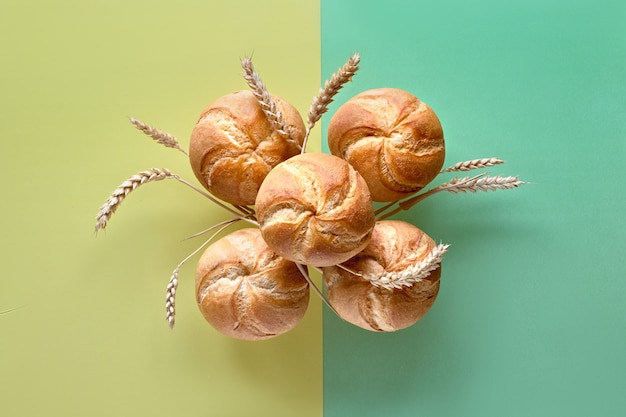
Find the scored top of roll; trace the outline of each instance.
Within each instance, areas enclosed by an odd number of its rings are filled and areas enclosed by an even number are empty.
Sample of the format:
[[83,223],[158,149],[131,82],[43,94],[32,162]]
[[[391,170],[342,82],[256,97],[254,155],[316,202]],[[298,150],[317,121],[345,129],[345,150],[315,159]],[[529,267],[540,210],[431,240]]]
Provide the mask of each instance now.
[[259,186],[271,169],[279,163],[299,153],[304,138],[305,128],[301,116],[292,105],[276,96],[271,96],[291,129],[292,137],[286,140],[270,123],[257,100],[250,91],[238,91],[218,98],[204,110],[192,132],[190,143],[190,162],[194,173],[198,179],[212,194],[226,202],[238,205],[254,205]]
[[348,161],[363,176],[369,187],[374,201],[393,201],[403,198],[420,190],[438,174],[444,162],[445,152],[443,130],[438,118],[430,107],[408,92],[394,88],[380,88],[366,91],[354,96],[338,109],[329,122],[328,135],[328,142],[331,153]]
[[271,248],[284,257],[295,262],[316,266],[329,266],[343,262],[362,250],[368,243],[375,223],[373,206],[368,188],[361,176],[345,161],[332,155],[317,153],[306,153],[291,158],[275,167],[268,175],[259,190],[256,202],[257,217],[263,237]]

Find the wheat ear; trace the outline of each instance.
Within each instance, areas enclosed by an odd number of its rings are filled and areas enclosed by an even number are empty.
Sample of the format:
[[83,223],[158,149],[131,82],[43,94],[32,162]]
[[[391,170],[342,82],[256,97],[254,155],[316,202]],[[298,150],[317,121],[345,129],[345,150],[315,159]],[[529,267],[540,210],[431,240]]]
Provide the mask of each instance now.
[[485,173],[471,177],[455,178],[450,181],[432,189],[422,194],[399,203],[399,208],[403,210],[407,210],[424,199],[432,195],[442,191],[446,191],[455,194],[465,192],[470,192],[474,193],[478,191],[495,191],[499,189],[508,189],[517,188],[525,183],[519,180],[519,176],[510,176],[506,177],[496,176],[489,176]]
[[439,268],[444,255],[450,245],[443,244],[439,244],[421,261],[419,261],[401,271],[387,272],[382,275],[377,276],[366,274],[362,277],[372,283],[372,285],[389,290],[398,289],[405,287],[410,287],[416,283],[421,281],[430,275],[431,272]]
[[289,126],[283,114],[278,108],[271,95],[262,81],[259,75],[256,71],[252,62],[251,58],[247,57],[241,60],[241,64],[243,71],[243,76],[262,109],[268,120],[279,135],[284,139],[293,143],[300,149],[300,144],[293,139],[293,128]]
[[337,72],[332,75],[330,80],[325,81],[324,87],[320,88],[318,95],[313,100],[307,117],[308,125],[302,149],[303,153],[305,150],[310,132],[316,123],[328,109],[328,107],[332,102],[334,97],[345,84],[350,81],[359,68],[360,56],[358,53],[354,53],[349,59]]
[[519,180],[519,176],[509,176],[505,177],[499,176],[486,176],[478,178],[471,178],[467,177],[454,179],[447,183],[440,186],[443,187],[442,191],[446,191],[452,193],[470,192],[474,193],[478,191],[495,191],[499,189],[509,189],[516,188],[524,184],[524,182]]
[[166,319],[171,330],[174,328],[176,311],[175,306],[175,299],[179,281],[178,280],[178,276],[181,268],[187,261],[210,243],[218,234],[228,227],[241,219],[240,218],[236,218],[221,222],[202,232],[204,233],[219,227],[219,229],[212,235],[200,246],[196,249],[182,261],[177,266],[174,270],[167,285],[166,294],[166,303],[165,307],[166,311]]
[[[484,173],[471,177],[455,178],[448,182],[436,187],[416,196],[403,201],[391,203],[381,208],[376,211],[377,220],[382,220],[391,216],[403,210],[407,210],[426,198],[440,192],[445,191],[452,193],[470,192],[474,193],[478,191],[495,191],[499,189],[509,189],[516,188],[526,183],[519,180],[519,176],[510,176],[506,177],[496,176],[488,176]],[[390,212],[383,214],[387,209],[391,208],[395,203],[399,206]]]
[[230,212],[240,219],[248,222],[258,227],[258,224],[251,214],[247,212],[238,212],[234,209],[224,204],[209,194],[198,188],[165,168],[151,168],[151,169],[137,173],[126,180],[115,189],[101,207],[96,217],[95,231],[97,232],[101,229],[105,229],[111,217],[129,193],[141,185],[150,182],[158,181],[166,179],[174,179],[199,193],[219,206]]
[[181,147],[177,139],[172,135],[168,133],[149,125],[138,120],[132,117],[128,118],[132,124],[139,130],[156,141],[158,143],[170,148],[173,148],[178,150],[187,156],[188,156],[187,152]]
[[488,167],[504,163],[504,161],[497,158],[481,158],[467,161],[459,162],[454,165],[443,170],[440,172],[443,173],[457,171],[467,171],[475,169],[479,169]]
[[96,217],[95,231],[106,228],[108,222],[113,214],[118,208],[127,195],[141,185],[150,182],[163,180],[172,177],[172,173],[165,168],[151,168],[151,169],[137,173],[126,180],[115,189],[101,207]]

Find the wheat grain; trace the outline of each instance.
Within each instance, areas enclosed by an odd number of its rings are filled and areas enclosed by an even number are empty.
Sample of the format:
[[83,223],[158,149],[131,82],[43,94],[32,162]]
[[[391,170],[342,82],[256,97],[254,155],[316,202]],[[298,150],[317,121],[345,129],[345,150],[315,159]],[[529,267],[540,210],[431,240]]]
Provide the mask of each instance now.
[[467,177],[453,180],[445,184],[443,184],[437,188],[442,188],[442,191],[446,191],[451,193],[470,192],[474,193],[478,191],[494,191],[500,189],[509,189],[516,188],[524,184],[524,182],[519,180],[519,176],[510,176],[506,177],[496,176],[485,176],[478,178],[471,178]]
[[429,276],[431,272],[439,268],[444,255],[450,245],[443,244],[439,244],[421,261],[419,261],[401,271],[387,272],[379,276],[365,274],[363,278],[370,281],[372,285],[390,290],[396,289],[400,289],[404,287],[409,287],[423,280]]
[[320,88],[318,95],[312,101],[307,118],[308,124],[301,152],[305,152],[307,142],[311,131],[317,122],[327,110],[334,97],[345,84],[350,81],[359,68],[360,56],[358,53],[354,53],[349,59],[337,72],[332,75],[330,80],[325,81],[324,87]]
[[228,227],[241,219],[242,218],[234,218],[217,224],[202,232],[204,233],[219,227],[217,231],[209,237],[206,241],[180,262],[174,270],[166,288],[166,319],[170,328],[173,329],[175,324],[175,317],[176,313],[175,302],[176,293],[178,286],[178,276],[180,270],[184,264],[207,245],[220,233]]
[[[195,191],[219,206],[233,214],[239,219],[258,227],[258,223],[255,218],[254,213],[251,209],[245,210],[236,205],[234,209],[226,205],[217,199],[165,168],[152,168],[146,171],[142,171],[130,177],[116,188],[101,207],[96,217],[95,231],[106,228],[111,216],[117,209],[126,196],[140,185],[149,182],[162,180],[167,178],[174,179]],[[240,209],[239,213],[236,209]]]
[[[509,189],[516,188],[526,183],[519,180],[519,176],[510,176],[506,177],[496,176],[487,176],[487,172],[472,177],[454,178],[448,182],[403,201],[390,203],[375,212],[378,220],[383,220],[403,210],[407,210],[426,198],[440,192],[445,191],[452,193],[487,191],[494,191],[500,189]],[[385,212],[392,207],[397,204],[397,207],[389,212]]]
[[176,149],[188,156],[187,152],[181,147],[177,139],[172,135],[154,127],[140,121],[132,117],[128,118],[132,124],[139,130],[156,141],[158,143],[163,145],[167,147]]
[[278,108],[269,92],[256,71],[250,58],[247,57],[241,60],[241,65],[244,70],[242,74],[248,85],[252,91],[268,120],[275,130],[282,138],[295,144],[299,150],[300,144],[293,139],[293,128],[287,124],[285,117]]
[[328,109],[329,104],[332,103],[334,97],[345,84],[350,81],[359,68],[360,55],[357,53],[350,57],[348,61],[332,75],[330,80],[325,81],[324,87],[320,89],[318,94],[313,100],[308,115],[308,119],[309,129],[311,129],[315,124]]
[[178,267],[174,270],[167,287],[166,302],[166,318],[168,322],[170,329],[173,329],[175,324],[175,298],[178,285],[178,276],[180,268]]
[[497,158],[481,158],[467,161],[459,162],[454,165],[443,170],[440,172],[443,173],[457,171],[467,171],[475,169],[479,169],[504,163],[504,161]]
[[173,174],[168,170],[164,168],[151,168],[151,169],[137,173],[126,180],[115,189],[101,207],[96,217],[95,231],[105,228],[112,215],[118,208],[127,195],[141,185],[149,182],[158,181],[173,177]]

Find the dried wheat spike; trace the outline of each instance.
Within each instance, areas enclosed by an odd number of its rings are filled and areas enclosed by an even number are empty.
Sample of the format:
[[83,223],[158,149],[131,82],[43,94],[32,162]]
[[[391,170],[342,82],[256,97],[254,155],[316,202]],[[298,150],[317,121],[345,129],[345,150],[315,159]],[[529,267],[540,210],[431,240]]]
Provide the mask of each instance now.
[[173,178],[174,176],[170,171],[164,168],[152,168],[148,170],[140,172],[130,177],[116,188],[101,207],[96,217],[95,231],[105,228],[110,218],[128,194],[139,186],[149,182],[162,180],[168,178]]
[[516,188],[526,183],[520,181],[518,176],[510,176],[506,177],[496,176],[485,176],[478,178],[471,178],[467,177],[454,179],[447,183],[443,184],[436,188],[440,188],[451,193],[486,191],[494,191],[498,189],[509,189]]
[[175,324],[175,301],[176,291],[178,286],[178,282],[179,266],[174,270],[167,287],[166,302],[166,318],[168,322],[170,329],[173,329]]
[[[376,211],[377,220],[382,220],[391,216],[403,210],[407,210],[426,198],[443,191],[447,191],[452,193],[485,191],[494,191],[498,189],[509,189],[516,188],[526,183],[519,180],[519,176],[500,177],[502,176],[487,176],[487,172],[471,177],[455,178],[450,181],[403,201],[390,203]],[[396,208],[388,212],[387,211],[397,204]]]
[[220,222],[201,232],[198,235],[217,229],[204,243],[197,248],[177,265],[173,272],[166,289],[166,317],[170,329],[173,329],[175,325],[175,318],[176,314],[175,303],[176,292],[178,287],[178,277],[180,269],[195,255],[212,241],[213,241],[218,234],[233,224],[243,219],[241,218],[235,218]]
[[370,281],[373,285],[390,290],[395,289],[400,289],[403,287],[409,287],[429,276],[431,272],[439,268],[444,255],[450,245],[443,244],[439,244],[430,252],[426,258],[401,271],[391,272],[386,273],[380,276],[364,276],[364,278]]
[[291,126],[288,125],[283,115],[277,107],[269,92],[256,71],[250,58],[247,57],[241,60],[241,65],[244,70],[242,74],[248,85],[251,89],[267,118],[277,132],[286,140],[293,142],[300,148],[300,144],[293,140],[293,132]]
[[324,87],[320,89],[318,95],[314,98],[309,111],[308,118],[309,130],[312,129],[315,124],[328,109],[328,105],[332,102],[334,97],[343,86],[345,84],[350,81],[353,76],[359,69],[358,65],[360,61],[360,55],[356,53],[349,58],[349,59],[337,72],[333,74],[330,80],[325,81]]
[[176,149],[180,151],[184,154],[188,156],[187,152],[181,147],[177,139],[172,135],[168,133],[149,125],[138,120],[130,116],[130,121],[136,128],[152,138],[158,143],[163,145],[167,147]]
[[505,163],[504,161],[497,158],[481,158],[467,161],[459,162],[454,165],[443,170],[440,172],[443,173],[457,171],[467,171],[475,169],[479,169],[496,165]]

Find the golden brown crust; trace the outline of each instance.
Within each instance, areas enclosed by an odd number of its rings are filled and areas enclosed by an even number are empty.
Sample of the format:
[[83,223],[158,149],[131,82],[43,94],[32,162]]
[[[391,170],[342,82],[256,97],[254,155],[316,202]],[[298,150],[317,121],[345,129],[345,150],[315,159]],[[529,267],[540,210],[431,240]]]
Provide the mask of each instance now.
[[269,338],[285,333],[297,325],[304,315],[309,301],[308,283],[295,264],[281,257],[268,248],[257,228],[240,229],[228,235],[209,246],[197,264],[195,289],[198,306],[206,320],[221,333],[241,340],[260,340]]
[[[433,304],[438,293],[441,268],[436,269],[427,277],[411,286],[398,289],[386,289],[373,285],[370,281],[333,265],[323,269],[325,283],[329,300],[331,304],[343,319],[362,328],[373,331],[395,331],[411,326],[426,314]],[[403,271],[426,257],[436,246],[435,242],[418,228],[406,222],[389,220],[377,222],[369,245],[359,254],[342,265],[366,276],[380,276],[386,273]]]
[[249,91],[239,91],[224,96],[211,103],[202,113],[192,133],[190,143],[190,162],[194,173],[200,182],[215,196],[230,203],[240,205],[250,205],[254,203],[259,186],[271,169],[279,163],[301,151],[295,142],[301,145],[304,139],[305,127],[301,117],[293,106],[276,96],[272,96],[278,109],[282,112],[288,125],[292,126],[294,142],[285,140],[270,124],[253,94]]
[[418,191],[435,178],[441,169],[445,156],[444,140],[442,127],[436,115],[430,107],[406,91],[392,88],[382,88],[363,92],[352,98],[337,110],[329,123],[328,142],[331,153],[348,161],[364,178],[369,186],[374,201],[395,201]]
[[366,246],[370,238],[375,221],[372,203],[367,186],[359,174],[346,162],[332,155],[316,153],[306,153],[294,157],[280,164],[272,170],[260,188],[256,202],[256,212],[262,234],[269,246],[282,256],[293,261],[314,266],[328,266],[343,262],[356,254]]

